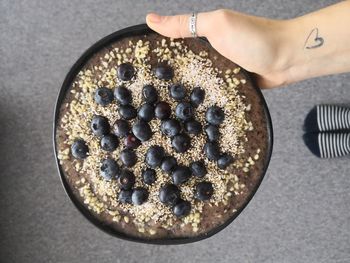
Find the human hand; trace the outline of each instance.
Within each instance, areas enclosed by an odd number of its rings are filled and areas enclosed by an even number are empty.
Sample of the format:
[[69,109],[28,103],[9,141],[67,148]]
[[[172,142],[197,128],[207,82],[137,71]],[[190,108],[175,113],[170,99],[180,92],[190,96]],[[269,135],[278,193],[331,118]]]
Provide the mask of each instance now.
[[[226,10],[218,10],[211,12],[199,13],[197,17],[197,35],[206,37],[213,47],[224,56],[249,71],[255,73],[258,84],[262,88],[270,88],[279,86],[287,83],[284,70],[286,68],[284,56],[281,56],[282,36],[285,24],[284,21],[274,20],[242,14],[234,11]],[[148,26],[157,32],[165,36],[173,38],[179,38],[192,37],[189,28],[189,19],[190,15],[164,16],[160,16],[156,14],[148,14],[146,18]]]

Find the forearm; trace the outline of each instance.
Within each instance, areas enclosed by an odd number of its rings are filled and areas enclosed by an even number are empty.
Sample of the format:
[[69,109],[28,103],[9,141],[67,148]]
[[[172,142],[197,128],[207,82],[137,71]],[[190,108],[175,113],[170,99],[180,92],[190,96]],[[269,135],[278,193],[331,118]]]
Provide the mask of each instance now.
[[[263,88],[271,88],[318,76],[346,72],[350,72],[350,0],[348,0],[304,16],[289,20],[276,20],[252,16],[229,10],[218,10],[211,12],[199,13],[197,20],[197,32],[199,36],[205,36],[216,50],[221,54],[247,70],[255,74],[259,86]],[[154,30],[168,37],[177,38],[192,37],[189,28],[189,15],[161,16],[151,13],[147,18],[148,25]]]
[[304,16],[283,22],[285,30],[281,32],[281,42],[279,50],[280,55],[279,62],[281,66],[281,72],[283,72],[285,83],[291,83],[310,78],[319,76],[346,72],[350,72],[350,1],[345,1]]

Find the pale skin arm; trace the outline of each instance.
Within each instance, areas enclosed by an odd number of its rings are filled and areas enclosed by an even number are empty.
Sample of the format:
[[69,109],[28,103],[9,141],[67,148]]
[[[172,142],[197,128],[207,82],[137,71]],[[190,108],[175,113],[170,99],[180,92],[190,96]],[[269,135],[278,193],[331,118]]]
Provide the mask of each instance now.
[[[262,88],[271,88],[315,77],[346,72],[350,72],[350,1],[347,0],[301,17],[288,20],[275,20],[248,15],[229,10],[219,10],[197,14],[197,35],[206,37],[214,48],[221,54],[248,70],[256,74],[258,82]],[[154,30],[163,35],[174,38],[180,38],[191,37],[188,25],[189,15],[165,16],[160,16],[156,14],[148,14],[146,20],[148,25]]]

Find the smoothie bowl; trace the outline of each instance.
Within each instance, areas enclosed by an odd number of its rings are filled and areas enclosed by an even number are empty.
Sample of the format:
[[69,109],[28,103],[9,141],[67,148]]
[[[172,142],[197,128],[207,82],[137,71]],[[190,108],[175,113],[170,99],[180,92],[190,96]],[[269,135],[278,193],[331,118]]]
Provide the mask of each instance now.
[[140,242],[160,244],[179,244],[197,241],[209,237],[224,228],[236,218],[254,195],[264,176],[270,160],[273,141],[271,119],[262,94],[247,72],[215,51],[207,41],[198,38],[184,39],[171,39],[163,37],[152,31],[145,25],[138,25],[114,33],[102,39],[85,52],[68,73],[59,93],[55,109],[54,130],[54,149],[60,177],[67,194],[82,214],[96,226],[117,237]]

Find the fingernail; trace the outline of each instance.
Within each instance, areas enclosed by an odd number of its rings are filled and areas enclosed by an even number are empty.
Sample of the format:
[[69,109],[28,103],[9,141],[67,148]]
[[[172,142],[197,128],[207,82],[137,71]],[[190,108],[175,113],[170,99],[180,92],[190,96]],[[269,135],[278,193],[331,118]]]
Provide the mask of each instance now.
[[162,17],[159,15],[155,13],[150,13],[152,14],[148,14],[147,18],[149,22],[156,23],[162,22],[161,21]]

